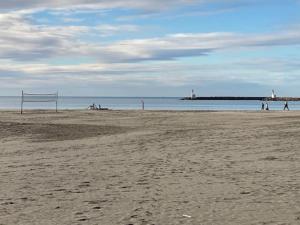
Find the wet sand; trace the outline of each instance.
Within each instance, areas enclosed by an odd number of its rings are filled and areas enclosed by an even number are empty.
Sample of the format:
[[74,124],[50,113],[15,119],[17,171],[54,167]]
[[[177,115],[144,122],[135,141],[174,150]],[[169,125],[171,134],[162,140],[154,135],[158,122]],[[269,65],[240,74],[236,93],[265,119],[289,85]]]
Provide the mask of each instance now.
[[78,224],[105,225],[160,225],[193,224],[197,225],[252,224],[300,224],[300,112],[198,112],[120,111],[62,111],[58,113],[39,111],[28,111],[22,116],[15,111],[0,111],[0,224],[45,225],[55,224],[70,225]]

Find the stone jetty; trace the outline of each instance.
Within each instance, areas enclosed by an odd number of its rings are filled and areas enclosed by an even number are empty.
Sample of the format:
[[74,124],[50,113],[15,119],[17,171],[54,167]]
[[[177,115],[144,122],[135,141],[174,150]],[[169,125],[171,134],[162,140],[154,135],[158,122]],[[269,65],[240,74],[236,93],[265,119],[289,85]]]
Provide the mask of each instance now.
[[248,100],[265,101],[300,101],[300,97],[274,97],[276,98],[270,97],[246,97],[222,96],[216,96],[214,97],[185,97],[180,99],[183,100]]

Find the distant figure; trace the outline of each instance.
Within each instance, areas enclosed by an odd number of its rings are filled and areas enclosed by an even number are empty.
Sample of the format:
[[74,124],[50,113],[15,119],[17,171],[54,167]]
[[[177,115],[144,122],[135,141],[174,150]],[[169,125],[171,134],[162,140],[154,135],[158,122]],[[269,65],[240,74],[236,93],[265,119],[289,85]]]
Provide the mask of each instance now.
[[286,108],[289,112],[288,102],[286,101],[284,105],[284,110],[286,110]]
[[261,110],[264,110],[265,109],[265,105],[263,101],[261,107]]
[[88,109],[93,110],[97,109],[96,105],[95,104],[94,102],[93,104],[88,107]]
[[142,110],[144,110],[144,100],[141,100],[142,106]]
[[268,103],[266,101],[266,109],[268,112],[269,108]]
[[101,109],[101,105],[99,103],[99,109],[98,107],[99,111]]

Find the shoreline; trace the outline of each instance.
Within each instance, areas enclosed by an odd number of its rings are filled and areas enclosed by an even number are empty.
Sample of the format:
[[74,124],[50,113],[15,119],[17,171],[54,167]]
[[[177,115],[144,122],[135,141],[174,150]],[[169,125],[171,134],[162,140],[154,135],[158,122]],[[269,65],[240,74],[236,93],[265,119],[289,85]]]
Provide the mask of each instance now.
[[[294,109],[286,110],[280,109],[260,110],[261,109],[254,110],[248,109],[242,110],[244,109],[239,109],[235,110],[231,109],[225,110],[227,109],[218,110],[196,109],[198,110],[193,109],[189,110],[185,109],[181,110],[177,109],[171,110],[173,109],[144,109],[146,110],[138,109],[118,109],[98,110],[76,109],[58,109],[57,115],[58,114],[64,112],[93,112],[97,113],[103,112],[107,113],[112,112],[162,112],[160,113],[167,112],[187,112],[185,113],[192,112],[236,112],[255,113],[253,112],[260,113],[282,112],[300,112],[300,109]],[[23,111],[23,115],[24,114],[32,112],[51,113],[56,113],[54,109],[28,109]],[[14,109],[0,109],[0,112],[11,112],[15,113],[19,112],[21,116],[21,114],[20,110]]]

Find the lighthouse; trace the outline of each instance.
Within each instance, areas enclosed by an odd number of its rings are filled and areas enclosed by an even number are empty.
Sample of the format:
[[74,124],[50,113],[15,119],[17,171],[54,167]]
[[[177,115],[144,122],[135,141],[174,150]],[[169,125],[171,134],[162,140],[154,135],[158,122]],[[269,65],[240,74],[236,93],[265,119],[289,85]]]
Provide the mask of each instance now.
[[272,91],[272,99],[275,99],[276,97],[275,91],[273,89]]
[[191,95],[191,99],[197,98],[196,97],[196,93],[195,95],[194,90],[192,90]]

